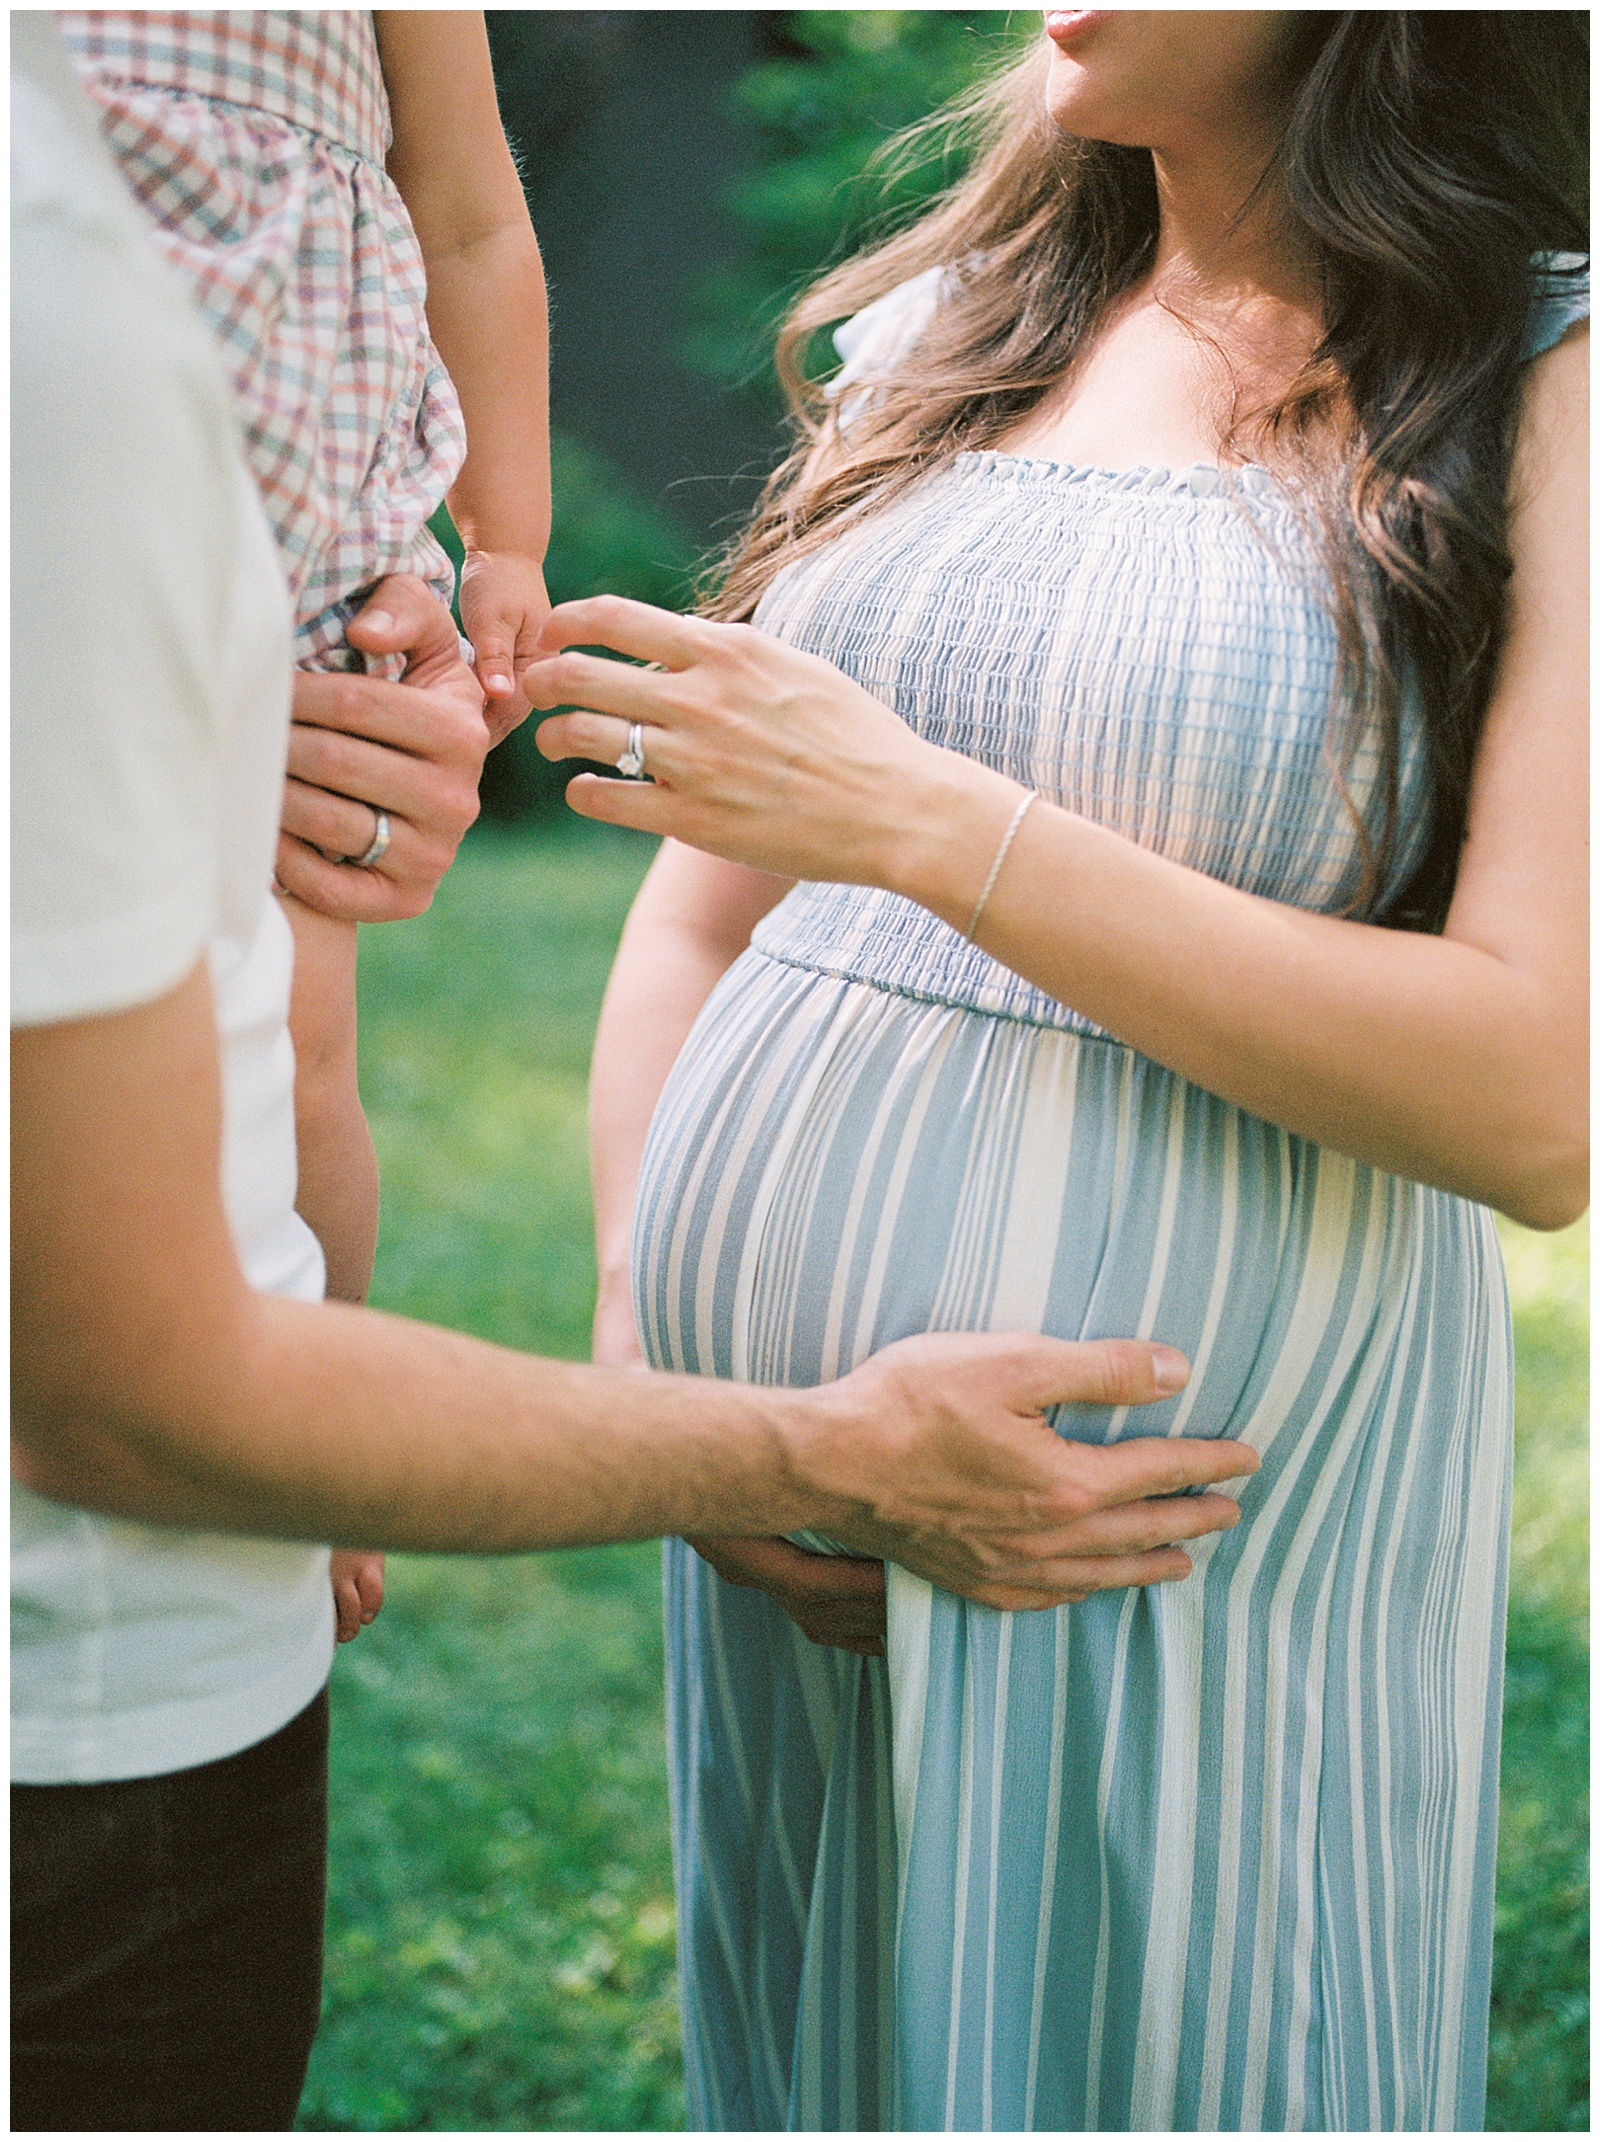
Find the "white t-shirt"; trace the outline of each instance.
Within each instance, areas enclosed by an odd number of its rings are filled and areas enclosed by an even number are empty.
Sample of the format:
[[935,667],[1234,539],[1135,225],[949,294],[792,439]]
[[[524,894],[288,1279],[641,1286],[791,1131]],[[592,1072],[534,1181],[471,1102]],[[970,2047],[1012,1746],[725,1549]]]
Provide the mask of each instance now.
[[[323,1293],[321,1250],[295,1211],[293,1061],[287,1019],[293,941],[269,890],[286,750],[291,667],[289,607],[274,544],[239,450],[230,398],[205,329],[147,240],[44,14],[13,16],[12,205],[13,361],[13,1023],[31,1025],[120,1010],[164,995],[206,957],[215,990],[222,1049],[224,1202],[244,1270],[255,1287],[312,1300]],[[278,1730],[314,1697],[326,1679],[334,1643],[326,1549],[150,1526],[86,1513],[13,1487],[12,1776],[22,1782],[85,1782],[166,1773],[231,1755]]]

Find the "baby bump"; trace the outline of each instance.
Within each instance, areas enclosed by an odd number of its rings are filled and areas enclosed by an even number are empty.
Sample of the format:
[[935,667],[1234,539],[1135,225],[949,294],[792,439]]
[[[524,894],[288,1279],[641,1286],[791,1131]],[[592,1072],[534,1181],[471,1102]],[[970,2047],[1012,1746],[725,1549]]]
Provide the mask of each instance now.
[[[1263,2075],[1291,2071],[1280,2050],[1351,2028],[1377,1955],[1403,1986],[1437,1985],[1443,2014],[1464,2011],[1469,1954],[1486,1955],[1510,1425],[1509,1350],[1499,1253],[1485,1212],[1292,1139],[1110,1042],[920,1000],[751,954],[729,972],[688,1042],[651,1127],[635,1223],[636,1308],[648,1352],[659,1366],[796,1384],[833,1376],[889,1340],[926,1328],[1033,1328],[1065,1336],[1151,1335],[1182,1347],[1195,1371],[1179,1398],[1134,1413],[1067,1408],[1066,1433],[1236,1435],[1263,1453],[1235,1528],[1193,1544],[1194,1573],[1182,1584],[1104,1593],[1054,1613],[995,1615],[892,1569],[889,1622],[899,1914],[897,2023],[906,2127],[1032,2125],[1020,2060],[987,2106],[979,2032],[1025,2046],[1046,2014],[1039,2085],[1062,2128],[1327,2126],[1318,2071],[1293,2102],[1257,2104]],[[772,1677],[729,1643],[696,1701],[714,1719],[737,1672]],[[1250,2117],[1228,2115],[1219,2047],[1237,2025]],[[724,1590],[706,1577],[697,1613],[719,1614]],[[686,1660],[703,1636],[686,1621],[676,1636]]]
[[732,968],[698,1021],[657,1109],[642,1169],[635,1223],[635,1303],[647,1353],[658,1366],[798,1386],[839,1376],[888,1341],[928,1329],[1040,1329],[1065,1338],[1148,1336],[1182,1348],[1194,1370],[1186,1392],[1129,1420],[1106,1409],[1073,1408],[1061,1426],[1088,1438],[1127,1432],[1242,1436],[1264,1452],[1288,1424],[1314,1436],[1334,1416],[1394,1403],[1398,1383],[1414,1408],[1443,1374],[1504,1380],[1505,1300],[1493,1227],[1481,1209],[1350,1161],[1265,1124],[1118,1045],[832,979],[751,953]]

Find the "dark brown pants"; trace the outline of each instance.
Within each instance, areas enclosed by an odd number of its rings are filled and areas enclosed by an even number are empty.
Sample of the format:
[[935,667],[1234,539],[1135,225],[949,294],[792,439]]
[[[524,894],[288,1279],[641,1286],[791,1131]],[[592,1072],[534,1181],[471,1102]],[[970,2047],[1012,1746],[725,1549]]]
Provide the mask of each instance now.
[[223,1760],[158,1777],[84,1785],[15,1786],[12,1791],[12,2126],[24,2130],[288,2129],[293,2123],[319,2013],[326,1864],[328,1710],[326,1693],[270,1739]]

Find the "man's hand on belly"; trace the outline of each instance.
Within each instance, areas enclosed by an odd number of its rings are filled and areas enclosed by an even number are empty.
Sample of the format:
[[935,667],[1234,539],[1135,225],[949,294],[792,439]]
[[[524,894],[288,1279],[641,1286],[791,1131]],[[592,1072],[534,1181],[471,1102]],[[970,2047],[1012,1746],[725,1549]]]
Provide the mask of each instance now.
[[1044,1411],[1057,1405],[1138,1406],[1172,1397],[1187,1379],[1188,1363],[1171,1349],[1129,1339],[1071,1343],[1031,1335],[983,1336],[932,1334],[896,1342],[842,1380],[806,1394],[812,1408],[799,1458],[808,1484],[835,1497],[840,1514],[818,1526],[856,1553],[895,1561],[929,1580],[993,1608],[1038,1608],[1080,1601],[1096,1591],[1181,1579],[1193,1566],[1179,1544],[1237,1524],[1239,1505],[1225,1493],[1181,1494],[1253,1473],[1260,1461],[1249,1447],[1227,1440],[1174,1439],[1153,1433],[1110,1444],[1077,1442],[1052,1431]]

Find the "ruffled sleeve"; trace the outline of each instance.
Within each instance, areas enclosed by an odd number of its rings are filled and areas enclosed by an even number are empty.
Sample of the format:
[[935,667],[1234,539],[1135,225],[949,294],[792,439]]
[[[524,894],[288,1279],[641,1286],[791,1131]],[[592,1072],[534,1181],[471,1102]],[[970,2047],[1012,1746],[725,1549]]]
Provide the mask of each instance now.
[[927,270],[890,290],[837,327],[833,339],[844,364],[825,387],[828,398],[838,402],[842,426],[864,406],[871,389],[856,384],[868,376],[883,374],[920,336],[936,312],[950,272],[942,265]]
[[1535,293],[1522,346],[1522,360],[1528,361],[1552,348],[1574,322],[1590,317],[1590,279],[1589,256],[1577,253],[1548,253],[1535,258]]

